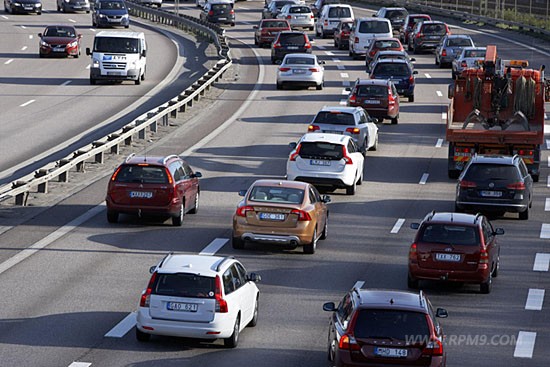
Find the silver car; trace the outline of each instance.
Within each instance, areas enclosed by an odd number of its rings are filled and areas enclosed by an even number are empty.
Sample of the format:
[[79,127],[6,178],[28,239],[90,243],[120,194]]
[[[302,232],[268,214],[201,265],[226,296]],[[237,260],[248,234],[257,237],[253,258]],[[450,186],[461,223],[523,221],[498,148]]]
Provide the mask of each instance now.
[[293,85],[305,87],[315,86],[317,90],[322,90],[324,85],[324,68],[322,65],[326,63],[323,61],[318,61],[317,56],[313,54],[301,53],[293,53],[285,56],[277,71],[277,89],[282,89],[284,85]]
[[445,36],[437,47],[435,53],[435,64],[440,66],[441,69],[445,66],[451,66],[454,59],[460,55],[464,47],[475,47],[475,44],[470,36],[461,34],[457,35],[454,34]]
[[463,70],[467,68],[475,67],[477,62],[481,60],[482,61],[485,59],[486,49],[485,47],[465,47],[459,57],[452,61],[452,76],[455,80],[459,74],[460,75]]
[[314,28],[314,16],[312,11],[309,6],[298,4],[287,4],[282,8],[280,13],[277,16],[278,19],[286,19],[289,23],[292,28],[308,28],[311,32]]

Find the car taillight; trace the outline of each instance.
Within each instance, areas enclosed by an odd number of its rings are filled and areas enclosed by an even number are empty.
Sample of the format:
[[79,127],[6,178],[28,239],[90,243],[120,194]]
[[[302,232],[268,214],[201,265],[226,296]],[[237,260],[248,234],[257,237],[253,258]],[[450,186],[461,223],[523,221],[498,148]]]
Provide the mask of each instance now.
[[415,37],[416,38],[422,38],[424,35],[421,33],[417,33]]
[[309,68],[309,71],[314,72],[320,72],[320,68]]
[[308,128],[308,132],[313,132],[321,129],[320,128],[318,125],[309,125]]
[[354,128],[348,127],[350,128],[346,128],[346,132],[348,132],[352,134],[358,134],[360,133],[360,129],[358,128]]
[[292,69],[288,67],[281,67],[280,66],[279,71],[284,72],[290,71]]
[[392,92],[391,88],[388,88],[388,105],[395,105],[396,101],[393,95],[392,96]]
[[234,10],[232,8],[230,11],[230,14],[234,14]]
[[289,158],[290,161],[295,161],[297,156],[299,156],[300,148],[301,150],[301,145],[298,145],[294,153],[291,154]]
[[354,94],[350,94],[349,99],[348,98],[349,103],[356,103],[357,99],[356,95]]
[[253,211],[255,209],[251,206],[240,206],[242,207],[238,207],[236,211],[236,215],[242,217],[246,217],[246,213],[249,211]]
[[167,175],[168,182],[171,186],[172,185],[174,181],[173,180],[172,176],[168,168],[165,168],[166,175]]
[[357,37],[354,38],[354,43],[359,43],[359,38]]
[[463,180],[461,181],[460,181],[459,185],[461,189],[476,188],[477,186],[478,185],[474,182]]
[[508,189],[521,190],[525,190],[525,184],[522,182],[517,182],[509,184],[506,186]]
[[289,15],[285,18],[288,19],[292,19],[292,16]]
[[372,58],[376,53],[376,52],[377,51],[373,50],[369,52],[369,54]]
[[409,260],[413,262],[416,262],[417,260],[417,245],[418,244],[414,243],[410,246],[409,255]]
[[311,216],[306,212],[302,210],[295,209],[291,211],[290,214],[297,214],[298,216],[298,221],[309,221],[311,220]]
[[281,48],[281,44],[278,42],[277,42],[273,44],[273,48]]
[[413,75],[412,74],[409,78],[409,82],[410,84],[414,84],[415,83],[415,79]]
[[344,334],[340,339],[339,343],[338,345],[339,349],[353,351],[358,351],[362,348],[358,345],[353,335],[351,334]]
[[117,176],[120,171],[122,167],[120,167],[116,169],[111,178],[111,181],[115,181]]
[[214,13],[211,9],[208,13],[209,16],[213,16],[214,14]]
[[142,294],[140,302],[140,307],[149,307],[150,303],[150,296],[152,292],[152,287],[156,278],[158,272],[154,272],[151,277],[147,287],[144,293]]
[[222,294],[222,288],[221,279],[219,275],[216,276],[215,285],[215,298],[216,302],[215,307],[215,312],[223,313],[227,313],[228,311],[228,307],[227,302],[223,299]]
[[342,146],[343,156],[343,158],[342,158],[345,162],[347,164],[353,164],[353,160],[347,155],[347,151],[345,146]]
[[447,53],[445,49],[443,50],[441,55],[443,56],[447,56]]
[[329,21],[328,20],[324,20],[324,25],[327,26],[329,25]]
[[488,252],[484,249],[482,251],[481,249],[480,255],[479,264],[488,264],[489,262],[489,256]]
[[443,346],[442,342],[438,339],[433,339],[428,342],[426,346],[422,351],[422,355],[435,356],[442,356],[443,354]]
[[304,46],[305,49],[310,49],[311,47],[311,45],[309,41],[306,41],[305,45]]
[[461,67],[466,68],[467,66],[467,62],[466,61],[462,61],[461,63]]
[[310,16],[311,19],[314,19],[314,15],[312,13]]

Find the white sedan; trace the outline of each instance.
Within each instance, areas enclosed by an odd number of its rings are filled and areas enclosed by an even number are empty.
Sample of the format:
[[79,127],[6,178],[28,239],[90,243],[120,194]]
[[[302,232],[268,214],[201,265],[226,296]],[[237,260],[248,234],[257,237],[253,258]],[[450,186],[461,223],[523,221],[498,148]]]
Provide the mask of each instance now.
[[282,89],[284,85],[293,85],[305,87],[315,86],[317,90],[322,90],[324,83],[324,61],[318,61],[317,56],[313,54],[300,53],[286,54],[277,71],[277,89]]
[[308,28],[311,32],[314,28],[314,16],[312,10],[307,6],[303,4],[286,4],[281,10],[281,11],[277,16],[278,19],[286,19],[290,24],[292,28]]

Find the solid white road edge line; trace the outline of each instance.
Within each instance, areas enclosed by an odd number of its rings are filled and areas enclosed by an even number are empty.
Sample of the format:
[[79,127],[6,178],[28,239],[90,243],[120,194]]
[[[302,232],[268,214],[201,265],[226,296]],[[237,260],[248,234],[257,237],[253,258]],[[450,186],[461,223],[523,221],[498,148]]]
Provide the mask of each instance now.
[[518,336],[514,353],[514,357],[519,358],[532,358],[536,338],[537,332],[532,332],[520,331]]
[[20,105],[20,107],[25,107],[35,102],[35,100],[33,99],[31,100],[30,100]]
[[391,233],[398,233],[403,224],[404,224],[405,220],[404,218],[399,218],[394,225],[390,232]]
[[443,143],[443,138],[442,140],[441,138],[437,140],[435,147],[437,148],[441,148]]
[[550,224],[544,223],[541,225],[540,238],[542,239],[546,239],[550,238]]
[[217,253],[229,240],[230,239],[224,238],[216,238],[199,253],[199,255],[213,255]]
[[73,362],[67,367],[88,367],[92,365],[92,363],[84,362]]
[[533,267],[533,271],[548,271],[550,267],[550,253],[537,253],[535,257],[534,265]]
[[424,173],[421,178],[419,182],[419,184],[423,185],[426,184],[426,183],[428,179],[429,175],[428,173]]
[[542,310],[544,299],[545,294],[545,290],[543,289],[529,289],[529,291],[525,306],[526,311],[527,310]]
[[103,337],[118,338],[122,338],[136,325],[137,311],[136,311],[129,314],[107,333]]

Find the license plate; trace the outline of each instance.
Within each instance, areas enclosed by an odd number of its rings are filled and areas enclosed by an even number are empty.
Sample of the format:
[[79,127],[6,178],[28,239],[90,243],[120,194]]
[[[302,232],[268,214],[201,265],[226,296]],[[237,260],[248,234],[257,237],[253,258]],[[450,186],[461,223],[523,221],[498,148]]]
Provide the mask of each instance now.
[[81,6],[79,5],[74,5],[73,8],[76,9],[81,9]]
[[285,220],[285,216],[284,214],[274,213],[259,213],[259,218],[262,220],[266,220],[283,221]]
[[296,50],[300,47],[296,46],[288,46],[287,48],[290,50]]
[[435,39],[439,39],[439,36],[430,36],[427,38],[434,40]]
[[486,197],[500,197],[502,196],[502,192],[500,191],[492,191],[484,190],[482,191],[481,192],[481,196]]
[[380,104],[380,101],[378,100],[364,100],[363,103],[368,104]]
[[293,69],[293,74],[305,74],[306,72],[306,70],[304,69]]
[[33,7],[31,7],[25,6],[24,9],[27,10],[33,10]]
[[114,19],[108,18],[108,21],[111,22],[120,22],[120,20],[116,19]]
[[310,165],[326,166],[330,166],[331,165],[331,161],[325,160],[319,160],[311,159],[310,161]]
[[190,312],[197,312],[198,310],[198,304],[191,303],[171,302],[167,302],[167,310],[175,311]]
[[63,47],[54,47],[53,50],[55,52],[61,52],[65,51],[65,48]]
[[342,131],[334,130],[323,130],[324,133],[335,134],[340,134],[340,135],[344,133]]
[[113,76],[118,75],[116,76],[121,75],[123,74],[120,72],[107,72],[107,75],[111,75]]
[[225,17],[219,17],[218,20],[227,20],[227,18]]
[[306,16],[297,16],[296,19],[306,19]]
[[457,254],[437,253],[435,255],[435,259],[438,261],[457,262],[459,262],[461,259],[461,255]]
[[130,193],[130,197],[133,198],[142,198],[149,199],[153,197],[153,193],[151,192],[135,191],[131,191]]
[[386,357],[397,358],[403,358],[407,357],[408,353],[408,349],[389,348],[375,347],[374,352],[376,356]]

